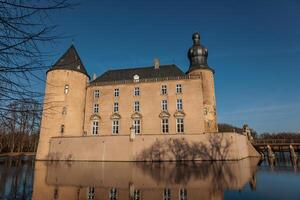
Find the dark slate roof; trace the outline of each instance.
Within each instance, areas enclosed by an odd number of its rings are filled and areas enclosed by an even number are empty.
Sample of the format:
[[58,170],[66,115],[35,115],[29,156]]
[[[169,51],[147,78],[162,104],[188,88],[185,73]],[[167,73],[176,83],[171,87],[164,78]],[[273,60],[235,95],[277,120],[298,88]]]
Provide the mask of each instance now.
[[133,80],[133,75],[138,75],[140,79],[155,78],[172,77],[183,76],[186,74],[180,70],[176,65],[172,64],[173,65],[162,65],[158,68],[160,69],[155,69],[154,66],[147,67],[133,68],[122,69],[114,70],[109,70],[104,73],[93,81],[92,82],[92,83],[101,82],[120,81],[125,80]]
[[60,69],[77,71],[82,73],[86,75],[90,78],[75,48],[73,44],[70,47],[58,60],[47,72],[54,70]]

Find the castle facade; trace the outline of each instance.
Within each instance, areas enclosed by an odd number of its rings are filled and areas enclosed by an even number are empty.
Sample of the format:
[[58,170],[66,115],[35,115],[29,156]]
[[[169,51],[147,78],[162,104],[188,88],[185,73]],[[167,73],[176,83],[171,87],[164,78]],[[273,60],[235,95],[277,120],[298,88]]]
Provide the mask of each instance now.
[[[137,160],[137,155],[145,147],[142,143],[146,141],[160,141],[166,138],[186,138],[188,142],[189,137],[200,139],[200,135],[218,133],[217,127],[216,104],[214,82],[214,70],[207,65],[208,50],[200,44],[200,33],[195,33],[192,38],[194,43],[188,51],[188,56],[190,63],[188,70],[184,72],[174,64],[166,65],[160,65],[159,60],[155,60],[153,66],[145,67],[109,70],[97,77],[90,78],[74,46],[70,47],[47,72],[47,79],[39,145],[36,159],[45,160],[51,159],[66,160],[110,160],[115,160],[115,156],[106,154],[108,149],[118,155],[122,152],[122,148],[131,155],[127,159],[121,157],[117,160]],[[75,157],[82,153],[81,159]],[[112,146],[120,149],[119,153]],[[97,151],[99,155],[91,156]],[[144,141],[136,144],[138,140]],[[81,149],[84,153],[77,149]]]

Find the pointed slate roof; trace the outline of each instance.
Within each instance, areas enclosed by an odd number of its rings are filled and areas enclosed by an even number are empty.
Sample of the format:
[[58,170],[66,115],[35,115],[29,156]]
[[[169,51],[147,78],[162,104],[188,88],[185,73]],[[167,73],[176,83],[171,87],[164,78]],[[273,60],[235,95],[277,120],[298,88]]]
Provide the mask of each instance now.
[[69,47],[69,48],[57,61],[47,72],[54,70],[62,69],[65,70],[71,70],[80,72],[84,74],[90,78],[75,48],[73,44]]
[[109,70],[104,73],[93,81],[92,82],[92,83],[101,82],[118,81],[127,80],[132,80],[134,75],[138,75],[140,79],[154,78],[175,77],[180,76],[184,76],[185,74],[176,65],[172,64],[170,65],[161,65],[158,70],[157,68],[156,70],[154,66],[147,67],[131,68],[124,69],[110,70]]

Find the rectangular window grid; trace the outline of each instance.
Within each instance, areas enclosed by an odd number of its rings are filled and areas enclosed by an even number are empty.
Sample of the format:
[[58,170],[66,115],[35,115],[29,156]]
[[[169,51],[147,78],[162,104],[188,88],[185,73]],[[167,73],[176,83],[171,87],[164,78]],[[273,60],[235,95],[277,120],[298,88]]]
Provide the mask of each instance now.
[[94,135],[98,135],[99,123],[98,121],[93,121],[92,134]]
[[139,87],[135,87],[134,90],[134,96],[140,96],[140,88]]
[[119,120],[113,120],[112,133],[115,134],[119,134]]
[[169,126],[168,119],[162,119],[161,121],[162,129],[162,133],[168,133],[169,131]]
[[93,110],[95,114],[98,113],[99,113],[99,104],[94,104],[94,109]]
[[176,127],[177,133],[183,133],[184,131],[184,122],[183,118],[177,118],[176,121]]
[[162,85],[161,88],[161,93],[162,95],[166,95],[167,93],[167,85]]
[[119,97],[120,93],[118,88],[117,87],[114,91],[114,95],[115,97]]
[[161,104],[162,108],[163,111],[167,111],[168,109],[168,105],[167,100],[162,100]]
[[140,110],[140,102],[139,101],[135,101],[134,104],[134,110],[135,112],[139,112]]
[[182,110],[183,108],[183,106],[182,99],[177,99],[177,101],[176,106],[177,110]]
[[94,93],[94,97],[95,99],[100,97],[100,91],[99,90],[95,90]]
[[141,121],[139,119],[135,119],[137,120],[134,120],[134,124],[133,124],[135,132],[135,134],[140,134],[141,130]]
[[119,110],[119,106],[118,102],[114,102],[113,111],[114,112],[118,112]]
[[176,93],[178,94],[182,93],[182,85],[181,84],[177,84],[176,87]]

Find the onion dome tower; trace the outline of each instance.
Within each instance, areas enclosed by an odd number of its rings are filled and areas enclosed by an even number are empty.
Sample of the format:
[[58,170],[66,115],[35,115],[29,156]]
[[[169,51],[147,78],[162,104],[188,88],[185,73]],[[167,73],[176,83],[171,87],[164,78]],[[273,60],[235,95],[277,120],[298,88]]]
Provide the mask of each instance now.
[[193,45],[188,51],[188,56],[190,63],[189,69],[187,74],[191,76],[197,76],[201,77],[202,81],[203,106],[204,126],[205,132],[217,132],[218,130],[217,126],[216,107],[215,93],[214,84],[214,70],[208,66],[207,59],[208,55],[208,51],[205,47],[200,44],[200,33],[194,33],[192,37],[193,41]]
[[54,137],[75,136],[79,136],[83,135],[85,100],[86,102],[86,92],[89,76],[73,44],[69,48],[47,72],[43,112],[41,124],[40,136],[36,159],[41,160],[48,160],[55,159],[55,155],[49,155],[49,150],[51,147],[51,138]]

